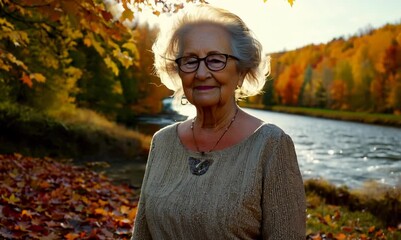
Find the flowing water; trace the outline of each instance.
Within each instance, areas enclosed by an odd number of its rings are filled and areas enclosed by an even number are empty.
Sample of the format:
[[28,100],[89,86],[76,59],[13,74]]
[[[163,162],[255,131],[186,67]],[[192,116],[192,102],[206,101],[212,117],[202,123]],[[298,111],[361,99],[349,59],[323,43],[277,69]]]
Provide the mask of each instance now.
[[[352,188],[360,188],[365,182],[375,181],[386,185],[395,186],[401,186],[401,129],[399,128],[325,119],[266,111],[250,109],[244,109],[249,113],[267,122],[274,124],[278,126],[291,136],[294,142],[301,171],[304,179],[313,178],[323,178],[337,185],[346,185]],[[195,116],[195,110],[190,106],[175,108],[181,114],[191,117]]]
[[[399,128],[333,120],[250,109],[244,109],[249,113],[267,122],[277,125],[293,138],[298,157],[299,165],[304,179],[315,178],[323,178],[336,185],[345,185],[351,188],[357,188],[362,187],[364,183],[374,181],[381,184],[392,186],[401,186],[401,129]],[[111,161],[111,166],[105,173],[117,181],[128,182],[133,185],[140,186],[145,168],[145,159],[133,161]],[[150,135],[163,126],[173,123],[173,120],[161,117],[145,120],[134,129]],[[187,105],[174,108],[179,113],[190,118],[194,117],[195,113],[193,106]]]

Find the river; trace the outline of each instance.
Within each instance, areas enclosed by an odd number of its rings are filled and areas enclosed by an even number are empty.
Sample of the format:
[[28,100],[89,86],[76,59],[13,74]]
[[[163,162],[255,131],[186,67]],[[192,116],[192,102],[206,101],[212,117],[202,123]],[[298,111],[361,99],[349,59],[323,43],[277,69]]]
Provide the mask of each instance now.
[[[275,124],[281,128],[292,137],[298,157],[300,168],[304,179],[315,178],[323,178],[336,185],[345,185],[351,188],[358,188],[363,187],[364,183],[374,181],[385,185],[394,186],[401,186],[401,129],[399,128],[374,125],[351,122],[332,120],[312,117],[266,111],[251,109],[244,109],[249,113],[269,123]],[[195,113],[194,107],[189,106],[175,108],[179,113],[189,117],[193,117]]]
[[[317,178],[323,178],[338,186],[345,185],[351,188],[359,188],[368,182],[374,182],[385,185],[401,187],[401,128],[390,127],[326,119],[267,111],[251,109],[243,109],[249,113],[269,123],[277,125],[292,137],[298,157],[299,165],[304,179]],[[105,171],[107,175],[117,181],[127,182],[138,187],[141,183],[146,165],[143,161],[111,161],[111,167]],[[146,120],[134,129],[147,134],[152,134],[161,127],[173,123],[168,119],[160,117]],[[193,106],[187,105],[174,108],[179,114],[191,118],[196,114]]]

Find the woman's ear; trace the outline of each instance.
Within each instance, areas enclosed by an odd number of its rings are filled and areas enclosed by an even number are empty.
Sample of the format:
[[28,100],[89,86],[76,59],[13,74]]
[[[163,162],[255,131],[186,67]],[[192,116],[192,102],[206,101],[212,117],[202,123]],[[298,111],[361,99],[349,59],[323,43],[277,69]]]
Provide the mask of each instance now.
[[242,87],[246,73],[239,72],[239,77],[238,81],[237,86]]

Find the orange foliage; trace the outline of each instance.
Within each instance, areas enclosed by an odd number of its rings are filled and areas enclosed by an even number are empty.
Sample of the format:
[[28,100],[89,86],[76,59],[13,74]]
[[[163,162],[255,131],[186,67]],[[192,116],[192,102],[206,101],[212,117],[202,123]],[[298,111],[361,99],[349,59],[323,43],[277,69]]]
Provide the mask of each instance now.
[[[379,29],[366,31],[358,36],[353,36],[347,39],[341,38],[334,39],[327,44],[309,45],[296,50],[272,54],[272,69],[271,76],[275,78],[274,92],[277,104],[292,105],[303,104],[298,102],[298,96],[306,96],[314,98],[307,101],[312,108],[318,100],[316,94],[301,91],[317,91],[309,86],[317,86],[320,84],[328,96],[324,95],[325,108],[346,109],[350,110],[387,112],[391,111],[396,112],[401,108],[401,82],[401,24],[388,24]],[[312,80],[308,86],[302,87],[305,74],[308,66],[312,66]],[[364,101],[359,98],[364,98]]]
[[13,155],[0,155],[0,227],[0,238],[11,239],[112,239],[129,239],[136,214],[137,197],[130,187],[113,185],[109,179],[101,175],[83,168],[60,163],[48,158],[31,158],[22,156],[18,154]]

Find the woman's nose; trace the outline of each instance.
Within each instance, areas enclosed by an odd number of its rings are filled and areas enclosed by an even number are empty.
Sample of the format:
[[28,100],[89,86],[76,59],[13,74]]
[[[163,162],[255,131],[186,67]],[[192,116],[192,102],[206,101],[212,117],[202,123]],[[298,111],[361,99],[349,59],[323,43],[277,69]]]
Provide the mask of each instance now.
[[200,61],[199,64],[199,66],[196,72],[196,75],[195,76],[199,79],[203,79],[207,78],[210,73],[209,70],[206,65],[205,61]]

